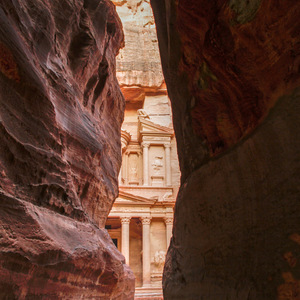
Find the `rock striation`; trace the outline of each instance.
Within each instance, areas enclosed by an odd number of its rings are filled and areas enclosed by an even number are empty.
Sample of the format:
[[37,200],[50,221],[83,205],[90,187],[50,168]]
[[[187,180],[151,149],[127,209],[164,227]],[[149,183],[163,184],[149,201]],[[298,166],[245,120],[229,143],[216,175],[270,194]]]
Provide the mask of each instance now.
[[127,102],[143,102],[147,94],[152,93],[166,95],[166,89],[163,76],[162,71],[155,25],[153,13],[150,4],[150,0],[114,0],[113,2],[116,6],[116,10],[123,24],[125,39],[125,46],[121,49],[117,58],[117,77],[123,94]]
[[121,162],[120,126],[123,120],[124,102],[116,77],[116,56],[123,43],[122,25],[111,2],[107,0],[49,0],[43,1],[22,0],[16,1],[2,1],[0,5],[0,220],[0,299],[73,299],[97,297],[103,299],[132,299],[134,291],[134,275],[124,263],[124,257],[117,251],[103,227],[114,200],[118,193],[117,178]]
[[299,190],[299,125],[300,99],[299,55],[300,51],[299,34],[300,4],[296,1],[235,1],[151,0],[157,26],[159,44],[166,83],[172,104],[174,125],[182,174],[181,185],[175,209],[175,216],[172,241],[168,251],[163,280],[165,299],[240,299],[298,299],[300,292],[300,264],[299,219],[300,215]]

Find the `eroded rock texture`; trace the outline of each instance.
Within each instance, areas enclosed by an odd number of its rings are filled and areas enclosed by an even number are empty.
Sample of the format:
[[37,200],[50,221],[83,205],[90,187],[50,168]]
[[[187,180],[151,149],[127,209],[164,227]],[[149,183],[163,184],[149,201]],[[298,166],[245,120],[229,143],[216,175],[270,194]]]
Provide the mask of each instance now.
[[117,76],[121,89],[126,101],[137,102],[143,102],[147,93],[166,94],[163,74],[162,73],[161,62],[159,54],[157,37],[153,14],[149,0],[114,0],[113,2],[116,6],[117,11],[122,21],[125,37],[125,47],[121,49],[117,59]]
[[300,217],[299,168],[299,100],[300,96],[299,59],[300,48],[299,33],[300,2],[296,1],[240,1],[152,0],[157,28],[164,73],[173,108],[174,122],[182,175],[182,182],[176,206],[173,236],[164,271],[164,299],[286,299],[300,299],[300,234],[299,221]]
[[117,251],[103,227],[112,203],[118,192],[117,177],[121,161],[120,140],[120,127],[123,119],[124,101],[115,76],[115,57],[123,41],[122,27],[112,2],[104,0],[71,0],[21,1],[1,1],[0,7],[0,203],[1,238],[0,243],[0,298],[17,299],[75,299],[91,297],[102,299],[129,299],[133,297],[134,277],[124,264],[124,258]]

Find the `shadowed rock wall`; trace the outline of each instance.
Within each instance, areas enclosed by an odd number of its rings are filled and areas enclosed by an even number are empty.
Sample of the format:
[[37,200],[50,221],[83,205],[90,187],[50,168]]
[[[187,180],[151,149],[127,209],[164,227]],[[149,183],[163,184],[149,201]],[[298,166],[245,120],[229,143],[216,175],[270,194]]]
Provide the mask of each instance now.
[[298,299],[300,294],[300,243],[299,220],[300,216],[299,169],[299,100],[300,96],[299,59],[300,48],[299,33],[300,4],[296,1],[220,1],[152,0],[164,73],[169,95],[172,102],[174,126],[176,134],[182,177],[181,187],[177,200],[172,242],[168,252],[164,273],[164,299]]
[[124,100],[115,77],[115,58],[123,41],[122,26],[111,1],[83,0],[75,1],[69,0],[29,1],[1,1],[0,6],[0,222],[0,298],[14,299],[39,298],[51,299],[99,297],[103,299],[132,299],[134,289],[134,278],[131,271],[124,264],[124,257],[117,251],[103,227],[107,216],[118,191],[117,177],[121,161],[120,127],[123,120]]

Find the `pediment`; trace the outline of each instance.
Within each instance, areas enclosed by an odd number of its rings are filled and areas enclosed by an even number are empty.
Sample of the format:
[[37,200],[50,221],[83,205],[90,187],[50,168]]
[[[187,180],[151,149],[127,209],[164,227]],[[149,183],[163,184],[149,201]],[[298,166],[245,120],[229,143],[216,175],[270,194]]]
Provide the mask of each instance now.
[[149,133],[153,134],[154,133],[167,136],[172,136],[174,132],[173,129],[154,123],[151,121],[147,119],[140,118],[139,121],[139,130],[141,134],[145,134]]
[[153,205],[159,199],[155,198],[151,199],[139,196],[129,193],[121,191],[119,191],[119,195],[115,201],[114,204],[124,204],[144,205]]

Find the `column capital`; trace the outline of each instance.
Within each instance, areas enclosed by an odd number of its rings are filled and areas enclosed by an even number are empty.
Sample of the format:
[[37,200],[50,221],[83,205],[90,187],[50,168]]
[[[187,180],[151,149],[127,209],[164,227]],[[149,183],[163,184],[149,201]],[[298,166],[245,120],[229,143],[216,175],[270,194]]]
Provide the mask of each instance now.
[[170,225],[168,224],[172,225],[173,223],[173,217],[166,217],[164,218],[165,224]]
[[142,222],[143,225],[150,225],[152,217],[148,216],[144,217],[142,217],[140,218]]
[[148,142],[142,142],[141,144],[143,148],[149,148],[150,147],[150,143]]
[[171,148],[171,143],[169,142],[165,143],[164,142],[164,147],[167,148]]
[[120,217],[121,223],[124,224],[129,224],[130,222],[131,217],[126,217],[128,216],[124,217]]

